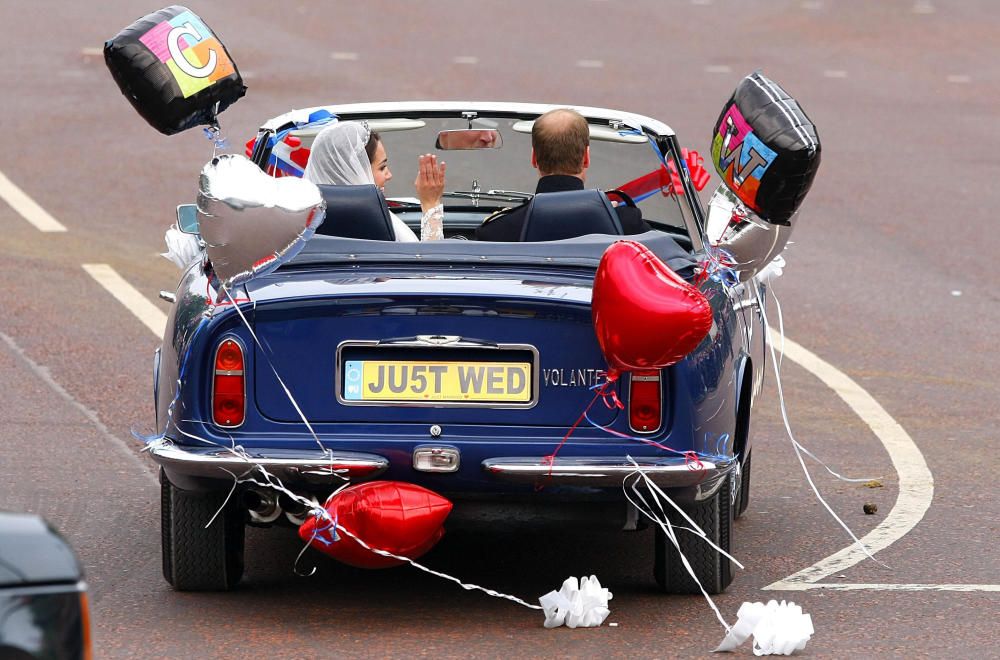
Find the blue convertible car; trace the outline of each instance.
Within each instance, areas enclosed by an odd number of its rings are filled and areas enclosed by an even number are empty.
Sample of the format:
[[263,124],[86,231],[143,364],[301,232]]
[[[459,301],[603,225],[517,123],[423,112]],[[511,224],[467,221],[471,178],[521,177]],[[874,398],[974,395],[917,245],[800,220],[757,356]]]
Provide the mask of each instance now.
[[[648,521],[626,498],[622,482],[639,467],[692,517],[721,549],[730,548],[733,519],[747,507],[752,449],[749,421],[764,370],[765,333],[758,305],[762,286],[754,276],[735,283],[704,276],[694,280],[713,308],[712,330],[690,355],[670,368],[625,374],[613,386],[624,407],[596,405],[556,452],[602,382],[606,364],[591,324],[591,297],[595,271],[605,248],[621,238],[618,224],[586,219],[558,193],[537,196],[521,242],[476,242],[475,230],[492,212],[532,201],[537,175],[530,165],[532,122],[550,106],[513,103],[418,103],[347,104],[292,112],[267,122],[247,147],[252,161],[276,176],[300,176],[316,132],[332,120],[366,120],[388,146],[397,174],[383,195],[373,187],[323,187],[328,219],[300,253],[276,272],[253,279],[234,293],[235,305],[216,303],[207,258],[188,267],[179,284],[155,368],[156,420],[161,438],[150,451],[161,468],[163,575],[178,590],[231,589],[243,575],[244,527],[300,524],[306,512],[300,502],[245,481],[227,500],[234,480],[261,465],[293,492],[320,502],[347,477],[352,481],[385,479],[416,483],[454,501],[449,526],[502,519],[636,530]],[[641,242],[690,281],[704,258],[706,211],[695,188],[693,155],[681,149],[671,128],[657,120],[617,110],[579,108],[591,130],[591,163],[586,183],[622,204],[637,205],[652,229],[628,238]],[[412,243],[393,242],[389,211],[416,228],[421,214],[405,167],[433,149],[448,149],[444,241]],[[680,547],[708,592],[720,593],[732,580],[731,562],[693,534],[679,533]],[[665,593],[698,593],[672,544],[656,530],[653,575]],[[449,137],[469,130],[494,132],[484,145],[448,148]],[[696,467],[682,453],[694,451],[701,457]]]

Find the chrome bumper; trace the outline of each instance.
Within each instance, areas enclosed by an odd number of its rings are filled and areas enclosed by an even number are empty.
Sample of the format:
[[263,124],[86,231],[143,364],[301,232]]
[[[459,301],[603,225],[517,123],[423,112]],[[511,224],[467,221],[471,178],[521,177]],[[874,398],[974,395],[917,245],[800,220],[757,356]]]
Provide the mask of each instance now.
[[663,488],[681,488],[713,483],[732,469],[735,461],[719,463],[702,460],[699,464],[689,463],[682,457],[659,459],[635,459],[639,467],[620,457],[557,458],[550,463],[544,459],[523,457],[486,459],[482,464],[484,470],[496,479],[509,482],[602,487],[620,487],[627,476],[640,470],[648,476],[652,482]]
[[246,474],[256,465],[260,465],[287,485],[300,484],[320,486],[342,481],[341,476],[354,481],[375,477],[385,471],[389,463],[388,459],[377,455],[354,452],[331,451],[325,454],[319,450],[291,450],[269,449],[260,451],[249,449],[243,450],[253,463],[226,449],[214,447],[184,447],[168,443],[151,447],[150,453],[155,461],[164,468],[171,480],[176,482],[176,477],[192,479],[224,479],[231,480],[233,475],[240,476]]

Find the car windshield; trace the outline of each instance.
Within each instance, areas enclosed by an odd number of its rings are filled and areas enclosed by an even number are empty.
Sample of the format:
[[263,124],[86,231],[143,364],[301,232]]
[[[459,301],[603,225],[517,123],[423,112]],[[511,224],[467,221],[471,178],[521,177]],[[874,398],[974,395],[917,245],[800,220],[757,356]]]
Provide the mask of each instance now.
[[[374,119],[369,121],[380,134],[387,151],[393,177],[386,186],[386,197],[391,201],[416,203],[414,188],[418,155],[435,152],[447,164],[445,210],[473,209],[485,212],[516,205],[534,193],[538,174],[531,164],[531,122],[507,117],[491,117],[481,114],[470,124],[472,128],[498,130],[503,142],[499,148],[445,151],[435,148],[439,131],[469,129],[470,121],[464,118]],[[646,137],[627,130],[619,131],[604,125],[591,124],[591,164],[587,172],[586,187],[606,190],[623,189],[636,201],[647,221],[683,229],[685,225],[680,205],[684,201],[673,194],[669,173]],[[309,147],[317,129],[308,129],[298,134],[304,147]],[[668,168],[674,165],[668,157]]]

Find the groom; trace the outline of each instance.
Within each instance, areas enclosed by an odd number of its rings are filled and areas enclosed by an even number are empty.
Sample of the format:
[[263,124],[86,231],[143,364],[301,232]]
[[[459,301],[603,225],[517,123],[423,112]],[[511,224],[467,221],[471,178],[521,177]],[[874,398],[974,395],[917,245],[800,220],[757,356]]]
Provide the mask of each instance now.
[[[589,127],[585,118],[573,109],[560,108],[544,113],[533,123],[531,165],[538,170],[539,177],[535,194],[583,190],[587,169],[590,164]],[[520,206],[499,211],[488,217],[476,231],[475,238],[481,241],[519,241],[528,205],[526,201]],[[651,230],[650,226],[642,219],[640,209],[619,205],[616,211],[625,234],[639,234]]]

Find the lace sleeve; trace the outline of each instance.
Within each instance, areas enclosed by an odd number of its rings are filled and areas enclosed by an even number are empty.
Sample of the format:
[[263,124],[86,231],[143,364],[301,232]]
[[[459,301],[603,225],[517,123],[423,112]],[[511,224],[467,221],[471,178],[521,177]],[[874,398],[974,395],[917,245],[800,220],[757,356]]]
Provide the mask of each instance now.
[[422,241],[439,240],[443,240],[443,205],[439,204],[425,212],[421,218],[421,235],[420,237]]

